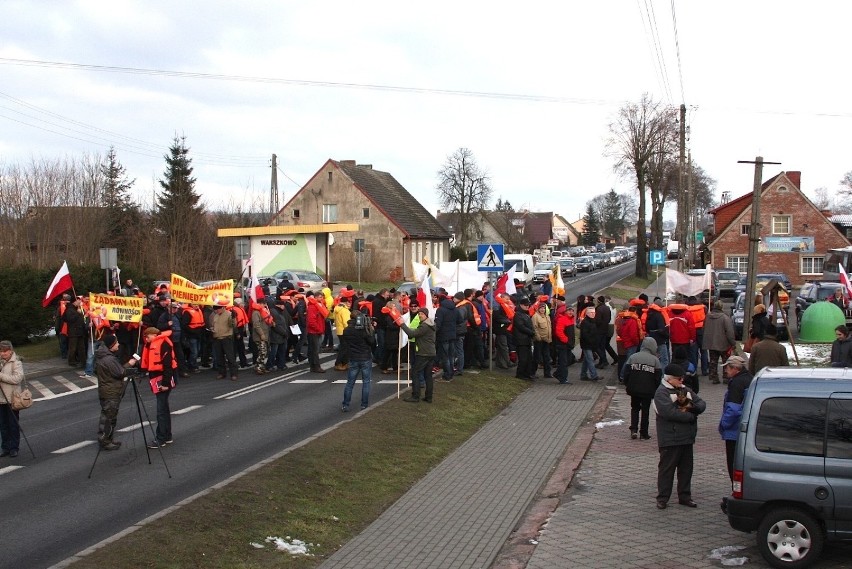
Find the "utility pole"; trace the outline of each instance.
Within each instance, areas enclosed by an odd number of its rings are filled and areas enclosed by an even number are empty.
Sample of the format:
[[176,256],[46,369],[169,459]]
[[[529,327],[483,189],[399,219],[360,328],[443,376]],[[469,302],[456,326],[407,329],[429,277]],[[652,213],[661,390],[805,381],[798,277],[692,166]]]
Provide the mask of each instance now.
[[688,196],[685,186],[685,149],[686,127],[686,108],[685,104],[680,104],[679,127],[679,172],[678,195],[677,229],[678,243],[678,258],[677,265],[679,270],[684,271],[684,259],[686,252],[686,239],[688,235],[687,220],[689,215],[686,200]]
[[277,174],[277,155],[273,153],[272,155],[271,170],[271,179],[270,202],[270,212],[272,216],[275,216],[279,210],[279,200]]
[[[755,168],[753,188],[752,211],[751,222],[748,234],[749,244],[747,268],[746,296],[744,306],[743,337],[744,342],[750,326],[753,313],[756,278],[758,267],[757,257],[761,233],[760,214],[760,197],[762,182],[762,172],[764,164],[780,164],[780,162],[764,162],[763,157],[759,156],[753,161],[739,161],[737,163],[754,164]],[[769,318],[775,318],[773,313]]]
[[689,248],[688,257],[690,261],[690,266],[695,268],[697,245],[696,233],[697,229],[696,198],[692,188],[693,175],[692,174],[691,149],[687,157],[687,179],[686,183],[688,198],[688,205],[687,216],[689,219]]

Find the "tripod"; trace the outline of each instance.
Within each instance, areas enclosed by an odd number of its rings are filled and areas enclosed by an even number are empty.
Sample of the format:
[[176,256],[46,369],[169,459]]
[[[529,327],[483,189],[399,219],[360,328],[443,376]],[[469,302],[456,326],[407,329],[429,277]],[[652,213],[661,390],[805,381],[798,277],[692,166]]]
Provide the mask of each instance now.
[[[137,385],[137,381],[134,377],[126,376],[123,379],[123,386],[119,401],[123,400],[126,393],[128,384],[132,387],[138,416],[140,429],[142,433],[143,441],[148,459],[149,464],[152,464],[151,454],[145,432],[145,424],[143,418],[143,410],[146,419],[151,427],[150,418],[140,394]],[[98,450],[87,478],[91,479],[96,464],[103,448],[99,443]],[[158,448],[162,462],[169,478],[173,478],[164,457],[161,444]],[[156,436],[151,426],[153,441]]]

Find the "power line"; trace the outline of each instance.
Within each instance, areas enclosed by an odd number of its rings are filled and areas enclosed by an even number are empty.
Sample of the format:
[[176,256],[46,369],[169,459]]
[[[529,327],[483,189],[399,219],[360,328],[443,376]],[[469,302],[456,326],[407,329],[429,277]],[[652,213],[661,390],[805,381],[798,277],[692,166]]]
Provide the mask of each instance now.
[[[663,74],[664,80],[664,84],[670,104],[674,101],[671,92],[670,85],[665,58],[662,51],[662,43],[659,36],[659,28],[657,23],[653,4],[653,0],[645,0],[646,12],[649,12],[649,21],[652,27],[652,35],[655,45],[657,58]],[[648,7],[650,4],[650,12]]]
[[670,105],[672,100],[659,58],[658,51],[655,47],[656,43],[656,39],[651,28],[651,21],[647,6],[647,0],[644,0],[646,4],[643,12],[642,0],[636,0],[642,24],[651,58],[651,61],[659,87],[663,97],[667,97]]
[[678,29],[675,6],[675,0],[671,0],[671,9],[673,26],[678,68],[681,96],[681,101],[685,103],[684,87],[683,76],[679,43]]

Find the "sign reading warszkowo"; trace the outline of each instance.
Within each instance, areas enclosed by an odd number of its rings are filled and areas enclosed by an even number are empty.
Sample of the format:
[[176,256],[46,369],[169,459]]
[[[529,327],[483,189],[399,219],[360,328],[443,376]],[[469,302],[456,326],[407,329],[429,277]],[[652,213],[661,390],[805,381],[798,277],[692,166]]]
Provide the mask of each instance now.
[[145,299],[136,297],[127,297],[90,293],[89,298],[89,309],[90,313],[99,317],[104,318],[112,322],[140,322],[142,318]]
[[173,301],[193,304],[216,306],[233,306],[233,279],[217,281],[202,287],[177,274],[171,273],[170,295]]

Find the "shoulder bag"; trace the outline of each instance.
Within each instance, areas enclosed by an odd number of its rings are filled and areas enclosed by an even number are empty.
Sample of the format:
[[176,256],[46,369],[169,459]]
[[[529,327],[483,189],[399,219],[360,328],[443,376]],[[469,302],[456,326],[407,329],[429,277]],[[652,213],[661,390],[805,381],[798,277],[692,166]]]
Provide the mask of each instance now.
[[21,384],[22,389],[19,391],[13,391],[10,403],[12,409],[17,411],[31,407],[33,403],[32,393],[26,386],[26,380],[24,379]]

